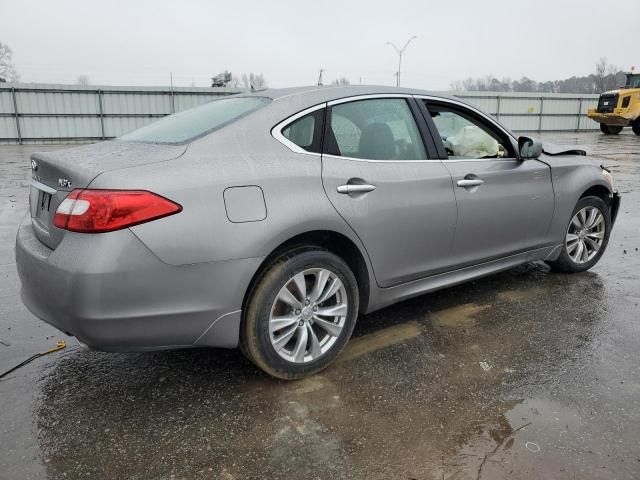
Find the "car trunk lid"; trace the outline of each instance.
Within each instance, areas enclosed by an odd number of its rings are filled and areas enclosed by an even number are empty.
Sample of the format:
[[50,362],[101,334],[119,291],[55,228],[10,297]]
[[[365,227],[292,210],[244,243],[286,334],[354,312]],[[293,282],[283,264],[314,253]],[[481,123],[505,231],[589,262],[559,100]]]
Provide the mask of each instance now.
[[62,150],[31,154],[32,180],[30,194],[30,212],[34,231],[39,240],[50,248],[55,249],[62,239],[65,232],[53,226],[53,218],[59,205],[73,189],[88,187],[97,176],[104,172],[175,159],[183,154],[187,147],[186,145],[163,145],[115,141],[108,141],[67,150]]

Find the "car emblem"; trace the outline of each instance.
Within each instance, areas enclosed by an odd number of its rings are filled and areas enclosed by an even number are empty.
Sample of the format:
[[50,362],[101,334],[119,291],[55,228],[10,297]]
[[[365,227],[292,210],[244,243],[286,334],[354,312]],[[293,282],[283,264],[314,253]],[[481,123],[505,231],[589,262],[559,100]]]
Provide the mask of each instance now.
[[71,187],[71,183],[70,179],[64,178],[59,178],[58,181],[59,186],[65,188],[65,187],[69,188]]
[[37,171],[38,167],[38,166],[36,161],[32,159],[31,162],[31,168],[33,172]]

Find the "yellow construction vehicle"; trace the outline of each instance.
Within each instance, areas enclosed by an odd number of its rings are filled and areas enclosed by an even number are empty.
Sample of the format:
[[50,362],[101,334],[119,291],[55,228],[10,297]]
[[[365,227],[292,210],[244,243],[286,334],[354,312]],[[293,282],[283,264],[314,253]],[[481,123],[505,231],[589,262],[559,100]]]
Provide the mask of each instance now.
[[604,134],[611,135],[620,133],[625,126],[631,126],[633,131],[636,135],[640,135],[640,74],[636,73],[633,72],[626,74],[626,84],[618,89],[602,93],[599,98],[598,104],[597,108],[588,110],[587,116],[600,124],[600,129]]

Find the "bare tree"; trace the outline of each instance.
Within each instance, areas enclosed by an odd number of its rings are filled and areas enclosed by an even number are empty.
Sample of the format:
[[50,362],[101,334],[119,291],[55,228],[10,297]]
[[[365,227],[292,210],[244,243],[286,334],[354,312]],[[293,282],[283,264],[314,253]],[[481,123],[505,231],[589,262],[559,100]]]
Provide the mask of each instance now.
[[1,42],[0,43],[0,78],[8,82],[15,82],[19,80],[19,76],[16,71],[13,64],[12,59],[13,53],[9,46]]
[[596,64],[596,69],[594,74],[595,92],[602,92],[616,88],[616,73],[618,68],[608,63],[608,59],[602,56]]
[[262,73],[258,74],[249,73],[251,74],[249,76],[250,80],[250,84],[252,88],[257,89],[267,88],[267,83],[265,78],[263,74]]
[[267,87],[267,83],[265,78],[263,74],[257,74],[250,72],[249,74],[243,73],[241,77],[242,86],[247,89],[262,89]]
[[467,90],[465,87],[464,83],[461,79],[456,81],[450,83],[450,90],[453,91],[463,91]]
[[332,85],[341,86],[345,86],[350,85],[350,81],[345,77],[341,77],[336,79],[332,82]]
[[228,86],[234,88],[239,88],[241,85],[241,78],[234,74],[233,74],[230,82]]
[[82,74],[78,76],[76,80],[76,84],[79,85],[85,86],[90,85],[90,78],[88,75]]
[[596,72],[589,75],[579,77],[575,76],[561,80],[550,80],[539,82],[524,76],[518,80],[507,78],[499,80],[491,75],[479,78],[469,78],[456,81],[450,84],[451,90],[456,91],[535,92],[556,93],[568,93],[591,94],[613,89],[625,82],[625,74],[607,62],[606,58],[601,58],[596,65]]
[[450,88],[457,91],[481,91],[502,92],[511,91],[515,82],[508,78],[498,79],[492,75],[489,75],[484,77],[475,79],[469,78],[451,83]]

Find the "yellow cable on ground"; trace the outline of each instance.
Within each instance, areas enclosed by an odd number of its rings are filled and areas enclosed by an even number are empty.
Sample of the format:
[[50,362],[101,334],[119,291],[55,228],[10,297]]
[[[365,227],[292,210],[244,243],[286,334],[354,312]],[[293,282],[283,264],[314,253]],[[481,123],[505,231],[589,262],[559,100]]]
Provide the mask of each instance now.
[[43,352],[35,354],[19,364],[4,372],[0,374],[0,378],[2,378],[21,367],[40,357],[59,351],[67,347],[65,341],[58,341],[55,347]]
[[46,351],[39,354],[37,355],[44,355],[58,351],[63,349],[67,346],[66,345],[65,341],[58,341],[55,347],[51,349]]

